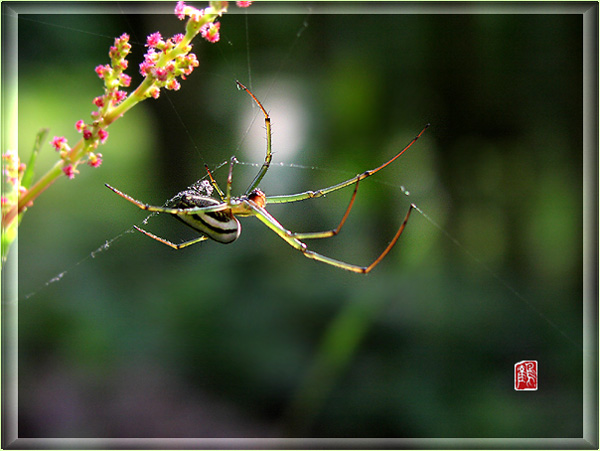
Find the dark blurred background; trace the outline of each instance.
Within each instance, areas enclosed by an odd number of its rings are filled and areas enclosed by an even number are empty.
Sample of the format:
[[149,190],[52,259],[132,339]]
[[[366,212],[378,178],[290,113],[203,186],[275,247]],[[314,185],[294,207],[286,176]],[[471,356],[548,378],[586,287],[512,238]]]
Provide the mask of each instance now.
[[[100,169],[82,168],[75,180],[60,179],[27,211],[19,231],[19,437],[582,437],[582,186],[582,15],[572,14],[406,14],[406,8],[338,5],[255,5],[244,11],[232,5],[221,21],[221,42],[212,45],[198,38],[193,48],[201,64],[177,92],[162,92],[160,99],[144,101],[111,126]],[[329,186],[388,160],[430,121],[431,127],[400,160],[360,185],[355,206],[340,236],[308,244],[313,250],[354,264],[369,264],[390,241],[412,201],[425,215],[414,212],[397,246],[369,276],[361,276],[308,260],[254,219],[243,219],[241,239],[227,247],[210,241],[177,252],[130,230],[147,215],[103,187],[106,182],[143,201],[159,205],[204,175],[204,162],[213,168],[234,154],[243,164],[235,167],[233,193],[242,193],[264,158],[264,119],[249,97],[235,88],[236,78],[251,88],[272,115],[274,164],[260,186],[268,194],[285,194]],[[106,63],[114,37],[129,32],[133,46],[128,73],[137,87],[146,36],[158,29],[166,37],[183,31],[184,24],[158,4],[143,7],[144,14],[114,4],[110,11],[47,11],[19,16],[19,152],[25,161],[40,127],[77,143],[76,120],[89,120],[93,98],[103,92],[93,67]],[[351,188],[317,200],[268,208],[290,230],[308,231],[332,229],[342,217],[352,192]],[[524,358],[539,361],[539,391],[522,393],[513,389],[513,365]],[[176,242],[195,234],[172,218],[157,216],[143,227]],[[37,174],[42,175],[58,157],[47,144],[38,159]],[[224,186],[226,166],[215,174]],[[66,270],[60,282],[43,285]],[[109,240],[110,248],[91,254]]]

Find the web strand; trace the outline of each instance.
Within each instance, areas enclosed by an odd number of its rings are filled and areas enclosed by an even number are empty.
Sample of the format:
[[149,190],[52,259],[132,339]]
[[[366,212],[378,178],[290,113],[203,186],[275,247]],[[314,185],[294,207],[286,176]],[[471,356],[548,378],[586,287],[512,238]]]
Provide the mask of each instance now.
[[469,258],[482,268],[493,278],[503,286],[509,292],[522,302],[555,330],[561,334],[569,343],[578,349],[581,349],[581,345],[576,342],[563,331],[560,327],[544,314],[524,296],[505,280],[501,277],[480,259],[471,252],[467,248],[445,229],[435,221],[421,209],[417,205],[413,204],[416,211],[443,234],[446,238],[456,246]]
[[100,254],[109,250],[113,243],[114,243],[126,235],[135,232],[133,226],[112,238],[91,252],[86,256],[68,268],[53,277],[32,292],[22,297],[20,300],[27,300],[33,297],[46,288],[55,283],[62,281],[65,276],[79,266],[85,263],[91,259],[95,259]]

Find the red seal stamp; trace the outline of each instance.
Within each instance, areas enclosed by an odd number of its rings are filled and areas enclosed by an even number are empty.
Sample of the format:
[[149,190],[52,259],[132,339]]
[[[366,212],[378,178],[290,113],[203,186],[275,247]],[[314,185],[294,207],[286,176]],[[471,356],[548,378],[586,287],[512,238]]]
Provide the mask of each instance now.
[[514,364],[514,389],[517,391],[534,391],[538,389],[538,362],[535,360],[524,360]]

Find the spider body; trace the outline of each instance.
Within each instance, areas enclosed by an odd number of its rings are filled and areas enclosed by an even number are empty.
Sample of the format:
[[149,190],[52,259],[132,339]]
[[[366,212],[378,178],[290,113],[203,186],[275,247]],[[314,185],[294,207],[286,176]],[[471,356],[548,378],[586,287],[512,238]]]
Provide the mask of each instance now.
[[[264,207],[266,197],[264,193],[258,189],[254,189],[249,195],[239,198],[231,198],[229,204],[225,204],[215,198],[200,194],[195,190],[187,190],[179,193],[169,206],[178,210],[187,211],[173,215],[183,223],[220,243],[226,244],[234,242],[241,235],[241,225],[236,216],[253,216],[253,211],[247,202],[252,201],[256,206]],[[204,212],[202,209],[208,207],[217,207],[222,206],[222,210]],[[187,213],[192,208],[199,209],[196,213]]]
[[[267,137],[267,150],[265,159],[259,171],[244,194],[239,197],[231,197],[231,190],[233,169],[237,161],[235,157],[231,158],[225,193],[221,190],[208,167],[206,168],[210,182],[203,181],[179,193],[163,207],[154,206],[143,203],[107,184],[107,187],[120,196],[144,210],[170,214],[203,235],[178,245],[135,226],[134,228],[147,236],[175,249],[180,249],[210,238],[218,242],[226,244],[231,243],[237,239],[241,232],[241,226],[237,217],[255,216],[288,244],[308,258],[356,273],[368,273],[383,259],[396,243],[403,231],[413,208],[412,204],[394,237],[380,255],[369,266],[360,266],[337,260],[309,250],[302,240],[328,238],[338,234],[350,213],[356,197],[359,183],[364,179],[373,175],[400,157],[424,132],[429,124],[403,149],[389,160],[378,167],[359,174],[352,178],[326,188],[289,195],[267,196],[259,189],[258,185],[269,168],[272,157],[271,144],[271,128],[269,115],[257,98],[243,85],[237,81],[238,88],[247,92],[259,107],[264,114]],[[354,184],[354,190],[347,208],[340,222],[336,228],[327,231],[299,233],[290,231],[283,227],[265,208],[268,203],[288,203],[321,197]],[[220,199],[211,196],[214,189]]]
[[[192,214],[180,213],[174,215],[178,220],[218,242],[225,244],[231,243],[237,239],[241,232],[241,224],[229,208],[228,210],[204,212],[200,211]],[[192,208],[202,208],[220,205],[222,203],[214,198],[198,195],[190,191],[184,191],[180,199],[173,203],[173,208],[184,210]]]

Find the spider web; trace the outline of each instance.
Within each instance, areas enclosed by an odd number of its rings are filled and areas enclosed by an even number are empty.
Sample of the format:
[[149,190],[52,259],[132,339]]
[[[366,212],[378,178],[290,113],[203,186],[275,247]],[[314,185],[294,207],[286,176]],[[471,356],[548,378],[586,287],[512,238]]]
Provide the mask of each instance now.
[[[508,291],[522,302],[573,345],[579,347],[577,343],[571,338],[556,324],[502,277],[487,265],[434,219],[416,204],[416,211],[434,227],[438,230],[463,253],[476,264],[480,266]],[[134,233],[133,227],[129,227],[105,242],[68,268],[53,276],[35,290],[23,296],[21,300],[27,300],[35,296],[50,285],[60,282],[70,273],[80,266],[107,252],[113,244],[125,236]],[[295,48],[309,26],[310,20],[310,12],[304,19],[296,32],[288,51],[276,71],[264,96],[261,100],[266,104],[269,98],[269,94],[277,82],[280,73],[294,54]],[[319,166],[310,166],[298,164],[291,162],[272,163],[283,167],[303,170],[320,171],[328,173],[353,176],[353,174],[334,168],[326,168]],[[199,156],[202,158],[202,153],[199,146],[195,143],[190,129],[191,125],[181,116],[170,95],[164,95],[168,102],[172,105],[173,113],[177,117]],[[248,25],[246,25],[247,78],[250,87],[252,87],[253,73],[251,57],[251,37]],[[398,189],[408,197],[411,193],[402,185],[372,179],[370,183],[383,184]],[[235,151],[240,149],[259,115],[257,110],[253,121],[249,123],[238,144]],[[205,176],[187,188],[204,190],[208,194]],[[261,163],[238,161],[239,166],[260,167]],[[151,213],[141,221],[145,224],[158,213]],[[229,162],[225,161],[215,167],[214,171],[219,170]],[[72,29],[72,31],[91,33],[87,31]],[[98,33],[97,36],[104,38],[110,37]],[[175,196],[163,204],[165,205],[174,200]],[[138,38],[138,42],[144,41]]]

